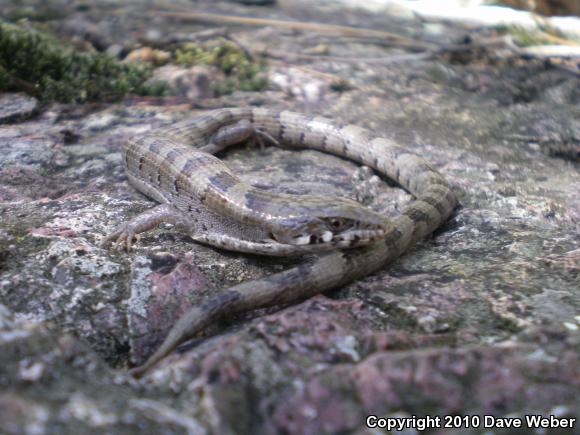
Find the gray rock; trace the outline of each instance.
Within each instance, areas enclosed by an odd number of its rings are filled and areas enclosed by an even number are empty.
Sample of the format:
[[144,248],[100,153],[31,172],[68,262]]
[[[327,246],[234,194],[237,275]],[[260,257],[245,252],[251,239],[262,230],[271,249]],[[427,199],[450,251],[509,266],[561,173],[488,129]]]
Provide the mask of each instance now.
[[5,123],[14,122],[19,120],[23,120],[30,117],[35,114],[38,109],[39,103],[35,98],[19,93],[12,94],[6,93],[8,94],[0,94],[0,124]]
[[[580,418],[580,312],[578,241],[580,225],[580,181],[576,160],[547,153],[544,143],[577,143],[578,78],[535,61],[489,64],[485,57],[463,61],[441,59],[391,64],[314,61],[301,66],[300,85],[348,80],[352,87],[340,93],[325,90],[320,98],[301,98],[282,89],[195,101],[202,107],[254,105],[319,114],[375,130],[421,154],[450,181],[462,205],[436,234],[375,275],[295,305],[247,313],[217,323],[164,360],[140,383],[126,377],[126,368],[147,358],[182,311],[239,282],[252,280],[299,264],[303,259],[271,259],[229,253],[193,243],[190,238],[165,225],[141,236],[130,254],[101,248],[99,242],[118,224],[155,205],[128,185],[119,153],[122,143],[137,133],[199,114],[188,97],[138,98],[109,106],[52,106],[34,118],[0,124],[0,433],[261,433],[365,433],[365,415],[410,416],[414,414],[518,416],[540,414]],[[350,196],[383,213],[394,216],[411,198],[409,194],[351,162],[309,150],[236,147],[222,157],[244,180],[270,191]],[[303,12],[310,18],[422,35],[423,23],[395,21],[384,15],[350,11],[347,18],[329,2],[321,11],[311,1]],[[287,52],[304,52],[322,38],[271,29],[231,30],[232,35],[257,52],[266,45]],[[387,57],[401,53],[383,45],[331,37],[325,41],[334,57]],[[141,7],[128,2],[123,17],[110,24],[116,42],[128,45],[142,22]],[[158,16],[153,27],[170,35],[195,31],[190,24]],[[72,11],[87,20],[110,20],[110,11],[94,3],[89,12]],[[431,37],[454,38],[466,32],[442,22],[444,30]],[[297,66],[278,65],[276,71],[289,75]]]

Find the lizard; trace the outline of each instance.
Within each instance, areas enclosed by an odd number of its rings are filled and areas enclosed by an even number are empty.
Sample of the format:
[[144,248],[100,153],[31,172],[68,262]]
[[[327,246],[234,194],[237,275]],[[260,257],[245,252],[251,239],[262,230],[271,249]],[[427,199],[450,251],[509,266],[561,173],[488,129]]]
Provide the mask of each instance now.
[[[416,242],[430,234],[447,220],[459,202],[445,179],[423,159],[392,140],[378,136],[370,130],[353,125],[340,125],[325,117],[248,107],[219,109],[137,135],[123,145],[123,159],[130,183],[140,191],[161,204],[121,225],[102,240],[103,245],[113,244],[119,249],[130,250],[136,235],[166,222],[191,235],[194,241],[234,251],[274,256],[285,256],[318,253],[297,266],[281,272],[222,290],[201,304],[194,306],[178,320],[159,347],[144,364],[130,370],[131,376],[140,377],[178,346],[220,318],[258,308],[289,304],[341,286],[375,272],[399,256]],[[244,183],[214,154],[228,147],[245,141],[281,143],[289,147],[314,149],[344,157],[369,167],[391,179],[416,197],[400,214],[389,219],[348,198],[273,193]]]

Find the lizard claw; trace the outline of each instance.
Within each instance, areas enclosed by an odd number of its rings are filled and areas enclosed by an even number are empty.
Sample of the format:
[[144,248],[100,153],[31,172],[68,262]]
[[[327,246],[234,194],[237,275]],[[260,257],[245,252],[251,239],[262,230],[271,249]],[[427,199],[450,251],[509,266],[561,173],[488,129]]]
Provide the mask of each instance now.
[[114,251],[120,251],[125,250],[126,252],[130,252],[134,241],[138,240],[138,236],[130,223],[125,223],[116,229],[115,231],[104,238],[101,243],[101,247],[107,247],[112,244]]
[[264,152],[265,148],[265,142],[269,142],[276,146],[280,146],[279,141],[262,128],[255,128],[255,133],[253,137],[253,140],[258,143],[261,152]]

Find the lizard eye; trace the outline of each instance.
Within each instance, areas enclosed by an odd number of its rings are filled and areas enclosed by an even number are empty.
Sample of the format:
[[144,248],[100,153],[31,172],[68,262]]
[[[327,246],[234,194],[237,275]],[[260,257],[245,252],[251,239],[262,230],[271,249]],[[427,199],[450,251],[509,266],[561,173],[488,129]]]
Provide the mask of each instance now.
[[329,226],[331,230],[336,231],[340,231],[347,227],[345,220],[333,218],[328,221]]

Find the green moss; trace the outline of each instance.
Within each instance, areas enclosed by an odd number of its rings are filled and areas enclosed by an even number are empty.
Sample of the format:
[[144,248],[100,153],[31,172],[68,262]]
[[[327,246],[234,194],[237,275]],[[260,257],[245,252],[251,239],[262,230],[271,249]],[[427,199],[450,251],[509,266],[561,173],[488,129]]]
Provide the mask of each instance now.
[[149,68],[134,64],[124,64],[105,54],[78,52],[55,38],[31,29],[25,29],[19,26],[0,22],[0,91],[23,91],[33,95],[44,101],[77,102],[118,99],[129,93],[144,95],[158,95],[165,92],[165,87],[157,85],[152,86],[144,83],[152,75]]
[[41,22],[65,18],[65,14],[64,10],[44,4],[36,7],[28,6],[17,7],[8,11],[9,12],[5,15],[5,19],[12,22],[18,21],[24,19]]
[[212,59],[209,52],[201,48],[198,44],[192,43],[185,43],[179,48],[175,52],[175,63],[178,64],[192,66],[190,65],[203,64],[210,64]]
[[256,91],[263,90],[267,84],[267,79],[263,73],[266,67],[264,62],[251,59],[240,47],[230,41],[224,39],[220,39],[203,46],[193,43],[185,43],[174,52],[175,63],[185,65],[211,65],[220,69],[226,76],[225,80],[216,82],[213,86],[214,92],[218,95],[229,94],[237,90],[248,91]]

